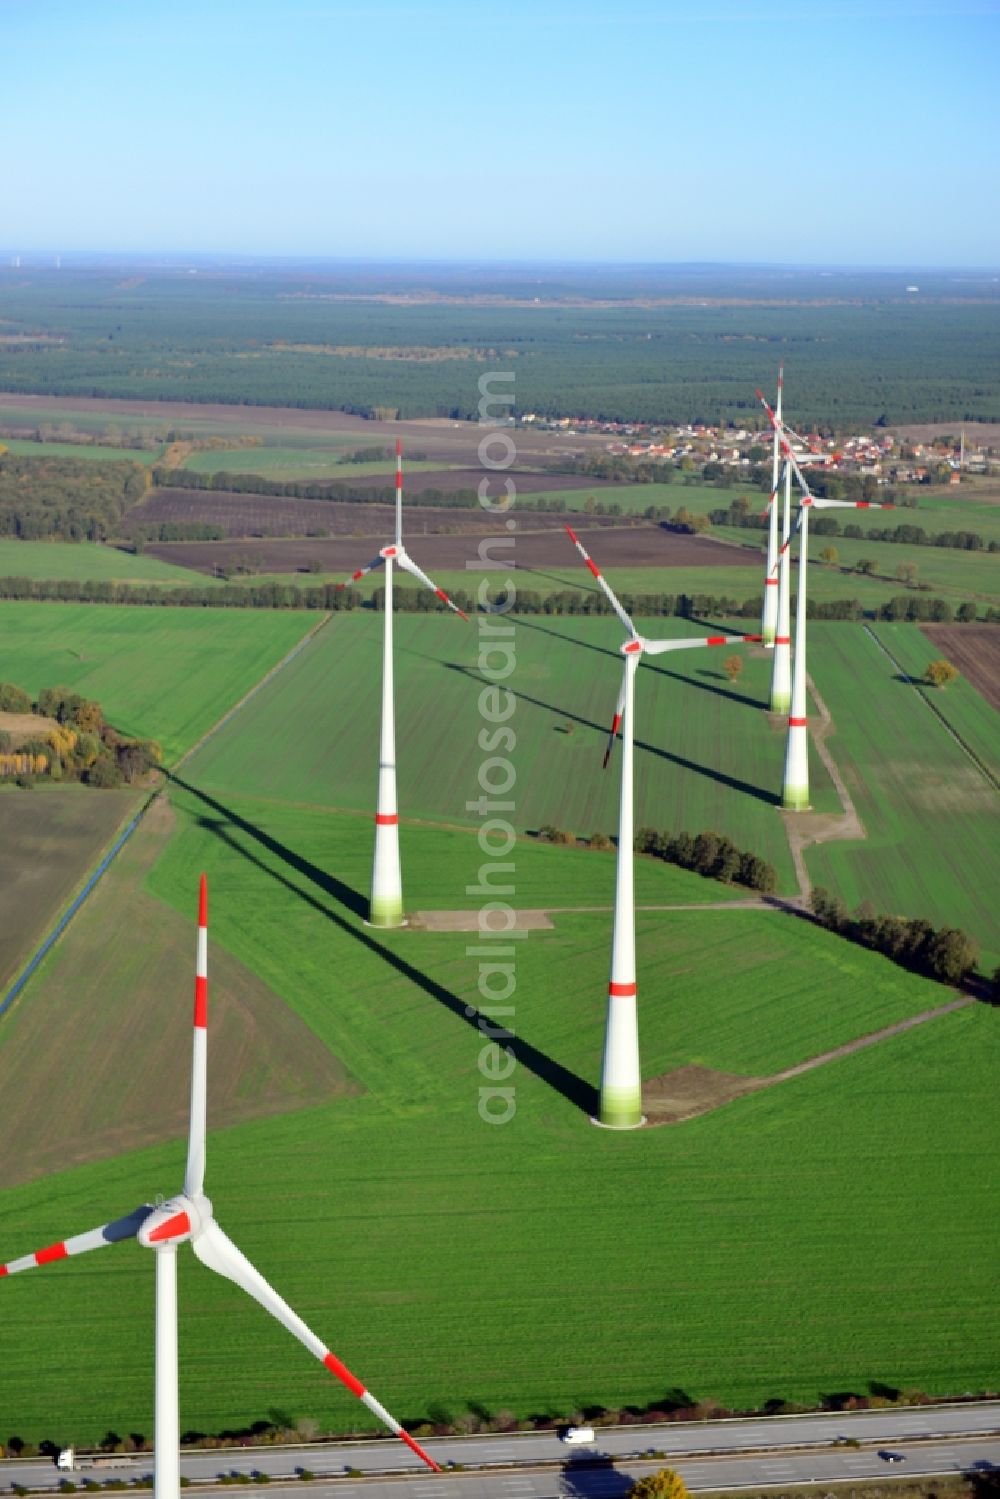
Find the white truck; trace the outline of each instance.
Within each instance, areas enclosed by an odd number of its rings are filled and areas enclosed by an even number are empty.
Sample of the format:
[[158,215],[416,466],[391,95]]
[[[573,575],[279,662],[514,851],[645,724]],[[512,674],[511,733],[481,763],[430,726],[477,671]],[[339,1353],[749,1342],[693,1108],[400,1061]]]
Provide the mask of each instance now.
[[77,1457],[74,1447],[70,1446],[59,1451],[55,1461],[56,1470],[67,1472],[81,1471],[87,1469],[132,1468],[134,1462],[134,1458],[118,1455]]

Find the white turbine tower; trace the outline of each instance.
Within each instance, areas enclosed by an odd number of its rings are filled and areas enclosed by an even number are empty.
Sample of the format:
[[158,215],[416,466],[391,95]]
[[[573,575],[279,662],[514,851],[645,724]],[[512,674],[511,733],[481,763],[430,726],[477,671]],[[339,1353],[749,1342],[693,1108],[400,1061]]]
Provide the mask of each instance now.
[[[788,715],[791,701],[791,636],[790,613],[790,555],[788,550],[791,520],[791,466],[786,460],[783,470],[783,502],[781,528],[781,543],[777,559],[777,578],[771,580],[777,583],[777,616],[769,704],[769,711],[775,714]],[[774,499],[772,505],[776,516],[777,503]]]
[[215,1220],[212,1203],[204,1193],[207,1076],[207,887],[204,875],[200,882],[189,1143],[183,1191],[158,1207],[142,1206],[132,1214],[0,1266],[0,1278],[135,1237],[140,1244],[156,1252],[155,1396],[155,1499],[180,1499],[177,1315],[177,1248],[187,1241],[202,1264],[238,1285],[272,1315],[427,1465],[437,1471],[437,1465],[353,1374],[306,1325],[236,1247]]
[[637,1017],[634,898],[634,799],[633,784],[635,675],[643,652],[651,656],[677,650],[761,641],[759,635],[722,635],[654,641],[639,635],[632,621],[574,532],[569,526],[565,528],[628,634],[622,646],[623,678],[604,761],[606,768],[620,728],[623,741],[613,934],[604,1048],[597,1123],[614,1129],[632,1129],[643,1124]]
[[[768,511],[769,522],[761,632],[763,645],[770,649],[776,645],[778,614],[778,591],[779,581],[776,571],[778,552],[778,518],[777,499],[781,458],[778,431],[775,427],[773,435],[772,480]],[[781,421],[783,385],[783,363],[779,367],[777,386],[776,413],[777,422]]]
[[[398,833],[393,676],[393,562],[397,563],[464,619],[468,618],[451,600],[410,558],[402,543],[402,444],[396,439],[396,488],[395,543],[382,548],[378,556],[366,566],[355,571],[347,581],[354,583],[384,563],[385,569],[385,596],[383,620],[383,662],[379,766],[369,924],[374,927],[392,928],[404,925],[402,886]],[[344,589],[346,582],[336,586]]]
[[800,534],[796,620],[795,652],[781,804],[788,811],[809,811],[809,777],[806,660],[807,611],[806,600],[808,557],[808,517],[810,509],[894,508],[893,504],[864,501],[845,501],[820,498],[813,495],[793,453],[783,425],[758,389],[757,394],[767,412],[779,441],[786,465],[786,492],[793,471],[802,493],[797,524],[782,544],[779,561],[788,571],[788,554],[792,541]]

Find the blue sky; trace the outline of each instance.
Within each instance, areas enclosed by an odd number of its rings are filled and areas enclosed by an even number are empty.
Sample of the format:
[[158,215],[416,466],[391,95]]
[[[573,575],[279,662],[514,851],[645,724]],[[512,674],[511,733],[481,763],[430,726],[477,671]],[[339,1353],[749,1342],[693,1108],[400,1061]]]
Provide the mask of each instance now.
[[324,0],[0,0],[4,71],[0,110],[5,146],[0,202],[0,250],[191,252],[417,258],[775,261],[820,264],[989,265],[1000,262],[1000,193],[998,189],[1000,0],[816,0],[577,3],[330,3]]

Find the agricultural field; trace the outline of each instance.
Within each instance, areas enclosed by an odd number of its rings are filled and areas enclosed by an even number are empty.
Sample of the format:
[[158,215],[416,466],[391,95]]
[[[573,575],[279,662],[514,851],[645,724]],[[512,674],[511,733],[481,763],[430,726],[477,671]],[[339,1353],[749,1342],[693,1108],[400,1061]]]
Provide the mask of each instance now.
[[[837,726],[830,745],[868,835],[863,843],[830,843],[805,851],[810,878],[840,895],[851,909],[867,898],[879,909],[959,927],[978,939],[982,948],[981,967],[990,972],[1000,959],[994,892],[998,883],[997,792],[943,725],[936,721],[919,693],[900,674],[863,626],[819,625],[810,626],[810,670]],[[906,629],[919,638],[917,626],[898,627],[896,642],[904,641]]]
[[[309,1108],[213,1131],[207,1181],[221,1222],[295,1307],[401,1417],[417,1423],[438,1407],[460,1416],[472,1401],[494,1411],[566,1413],[590,1403],[647,1403],[678,1387],[740,1405],[866,1387],[871,1378],[929,1389],[984,1389],[994,1377],[991,1319],[982,1314],[993,1258],[993,1226],[983,1208],[981,1164],[993,1127],[992,1015],[973,1006],[681,1125],[616,1136],[586,1124],[601,1043],[610,913],[563,915],[519,946],[514,1004],[516,1114],[506,1127],[489,1127],[478,1116],[480,1035],[463,1007],[476,1002],[476,965],[461,934],[367,932],[328,869],[336,820],[272,802],[267,846],[238,826],[226,838],[197,795],[173,796],[178,830],[150,871],[144,894],[190,922],[197,869],[209,871],[213,944],[286,1001],[359,1087]],[[638,926],[644,1057],[650,1076],[687,1063],[757,1075],[941,1002],[948,992],[780,911],[643,913]],[[152,1265],[139,1247],[125,1245],[4,1284],[5,1355],[0,1388],[9,1428],[26,1437],[47,1435],[58,1410],[61,1439],[149,1427],[152,1389]],[[256,1308],[184,1254],[181,1262],[182,1424],[209,1431],[266,1417],[273,1406],[342,1430],[370,1418]],[[178,1138],[5,1191],[0,1199],[0,1241],[18,1253],[175,1187],[185,1148]],[[600,872],[603,855],[517,846],[517,864],[564,862],[575,895]],[[177,974],[175,1038],[188,1046],[189,984]],[[52,1346],[61,1356],[40,1381],[37,1350]],[[251,824],[259,809],[237,798],[232,811]],[[940,1298],[941,1264],[949,1265],[949,1296]],[[31,1002],[54,1004],[44,984]]]
[[[167,800],[158,798],[0,1028],[0,1071],[5,1081],[5,1149],[0,1164],[0,1187],[37,1177],[79,1161],[91,1161],[186,1134],[190,1055],[170,1024],[177,1011],[161,1000],[189,989],[191,923],[143,891],[143,879],[173,832],[175,817]],[[306,1107],[341,1093],[348,1086],[343,1068],[278,996],[221,948],[213,953],[213,1075],[209,1128]],[[134,806],[137,795],[81,793],[74,800],[98,805],[106,815],[124,800]],[[52,1109],[51,1080],[59,1075],[75,1079],[59,1109]],[[47,898],[60,897],[67,875],[42,867]],[[127,1057],[141,1052],[146,1077],[156,1077],[156,1089],[138,1085]],[[22,878],[28,852],[22,842],[3,857]],[[44,854],[53,842],[50,830],[48,841],[32,840]]]
[[43,458],[62,458],[109,462],[131,461],[148,466],[158,462],[163,452],[162,446],[154,451],[86,443],[75,443],[67,441],[42,441],[8,438],[0,434],[0,447],[15,455]]
[[147,555],[133,555],[115,548],[88,542],[19,541],[3,537],[0,541],[0,576],[29,578],[35,580],[107,581],[126,584],[202,585],[204,579],[196,576],[189,570]]
[[[982,1158],[996,1145],[994,1015],[973,1004],[685,1122],[622,1135],[589,1128],[603,1035],[614,855],[519,838],[510,854],[516,908],[548,911],[552,924],[517,943],[512,1022],[516,1113],[504,1128],[480,1119],[477,957],[462,932],[366,929],[382,618],[360,609],[330,623],[170,778],[168,793],[0,1029],[0,1085],[16,1115],[16,1160],[0,1178],[0,1254],[4,1259],[98,1223],[180,1183],[197,874],[205,869],[211,887],[211,1127],[208,1186],[224,1227],[323,1338],[409,1423],[479,1404],[494,1412],[568,1414],[587,1404],[648,1404],[676,1388],[736,1405],[817,1398],[880,1380],[939,1392],[987,1389],[996,1381],[991,1317],[983,1314],[997,1231],[982,1198]],[[643,1076],[652,1084],[685,1067],[756,1080],[955,999],[953,993],[775,907],[741,908],[739,892],[644,857],[635,866]],[[0,1398],[10,1429],[25,1438],[94,1439],[108,1429],[151,1430],[152,1264],[132,1243],[3,1282],[5,1346]],[[785,891],[795,887],[777,800],[784,741],[764,712],[770,660],[749,648],[740,680],[729,683],[718,650],[643,663],[637,704],[637,818],[662,828],[715,829],[776,862]],[[397,726],[404,884],[410,913],[478,908],[483,857],[476,836],[481,630],[446,615],[397,618]],[[515,621],[513,821],[521,831],[548,822],[584,835],[616,828],[617,775],[599,768],[621,672],[615,620],[553,617]],[[184,1253],[181,1260],[182,1426],[209,1432],[267,1418],[275,1408],[338,1430],[370,1418],[255,1306]],[[13,647],[44,676],[71,639],[108,686],[80,688],[144,722],[156,672],[164,718],[206,698],[204,619],[213,620],[211,669],[232,702],[255,626],[285,624],[289,642],[267,635],[270,662],[308,627],[308,617],[177,610],[183,642],[149,633],[166,611],[91,609],[23,604],[11,619],[67,611],[50,636]],[[886,659],[858,626],[811,626],[809,667],[836,720],[830,743],[880,855],[870,774],[858,775],[858,680],[881,692],[881,796],[898,798],[898,745],[912,743],[927,788],[944,764],[912,687],[897,709]],[[78,1080],[58,1109],[39,1112],[59,1057]],[[927,831],[908,803],[898,818],[902,849]],[[821,813],[840,805],[818,762],[812,799]],[[989,824],[967,848],[982,881]],[[667,619],[647,624],[651,635],[696,629]],[[60,1359],[38,1379],[38,1349],[52,1347]],[[129,622],[114,641],[102,642],[105,619]],[[942,889],[956,876],[936,859]]]
[[[21,963],[26,960],[107,845],[111,843],[119,826],[138,804],[138,794],[132,790],[112,790],[96,793],[84,787],[38,787],[32,795],[11,786],[0,789],[0,998]],[[0,1039],[7,1032],[0,1026]]]
[[[763,565],[755,555],[724,543],[654,527],[608,526],[600,529],[601,564],[604,569],[644,567],[655,571],[662,580],[652,591],[662,592],[671,583],[674,570],[705,567],[730,573],[730,590],[762,584]],[[334,537],[297,542],[253,538],[239,542],[177,542],[149,544],[147,554],[206,572],[248,553],[259,559],[260,572],[294,571],[313,562],[320,573],[332,571],[339,576],[359,565],[352,538]],[[539,529],[519,530],[515,551],[508,537],[493,547],[493,558],[515,557],[518,569],[570,570],[580,588],[592,581],[581,566],[560,521]],[[476,564],[483,529],[463,534],[460,520],[450,522],[457,534],[422,534],[419,511],[404,517],[404,540],[415,561],[425,569],[448,571]],[[385,528],[375,531],[369,505],[356,506],[356,535],[386,535]],[[496,535],[496,519],[490,534]]]
[[961,669],[966,679],[994,709],[1000,710],[1000,638],[991,630],[978,628],[968,631],[964,627],[948,626],[924,626],[923,632],[931,643],[936,656],[943,655]]
[[[731,686],[722,667],[725,650],[687,651],[643,665],[638,687],[636,746],[637,826],[645,822],[674,831],[715,830],[775,864],[785,891],[794,880],[782,822],[777,813],[784,749],[782,730],[769,724],[766,712],[771,663],[762,652],[740,647],[746,665],[738,683]],[[198,755],[198,784],[208,791],[288,799],[333,807],[370,810],[374,789],[374,764],[358,754],[358,743],[377,734],[382,619],[368,610],[336,615],[320,637]],[[521,830],[552,824],[581,836],[617,827],[617,779],[600,768],[620,681],[620,628],[613,619],[552,618],[517,620],[514,676],[517,784],[512,821]],[[396,693],[400,803],[406,816],[467,824],[476,820],[464,804],[479,797],[475,744],[481,725],[477,703],[488,678],[480,675],[478,630],[451,616],[410,614],[398,618]],[[815,806],[821,811],[839,811],[837,796],[819,760],[813,765]],[[650,636],[703,633],[682,620],[648,621]],[[450,723],[449,754],[441,753],[440,723]],[[300,729],[306,715],[312,728],[306,737]]]
[[[394,460],[388,456],[381,462],[352,463],[345,460],[342,448],[279,446],[264,445],[259,447],[232,449],[212,449],[197,451],[185,458],[183,468],[195,472],[253,474],[278,480],[322,478],[348,481],[354,478],[382,476],[383,483],[393,484]],[[407,473],[417,473],[439,469],[438,463],[405,460]]]
[[230,611],[100,607],[77,604],[2,602],[0,606],[0,680],[12,681],[35,696],[45,686],[65,685],[102,703],[107,719],[124,733],[158,740],[168,765],[195,742],[318,622],[315,614],[268,611]]
[[[993,626],[970,627],[961,625],[915,629],[911,626],[881,622],[871,626],[872,632],[915,683],[914,687],[1000,783],[1000,632]],[[964,674],[944,689],[922,683],[929,662],[943,658],[951,660]]]

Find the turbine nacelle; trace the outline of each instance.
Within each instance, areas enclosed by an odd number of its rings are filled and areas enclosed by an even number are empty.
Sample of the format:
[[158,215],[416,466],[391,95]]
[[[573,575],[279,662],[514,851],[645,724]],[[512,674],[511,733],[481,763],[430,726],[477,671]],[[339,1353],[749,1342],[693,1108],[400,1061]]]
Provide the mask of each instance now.
[[145,1220],[137,1233],[138,1242],[145,1247],[153,1249],[176,1246],[192,1240],[202,1232],[206,1224],[213,1219],[212,1204],[204,1194],[195,1199],[184,1194],[178,1194],[156,1209]]

